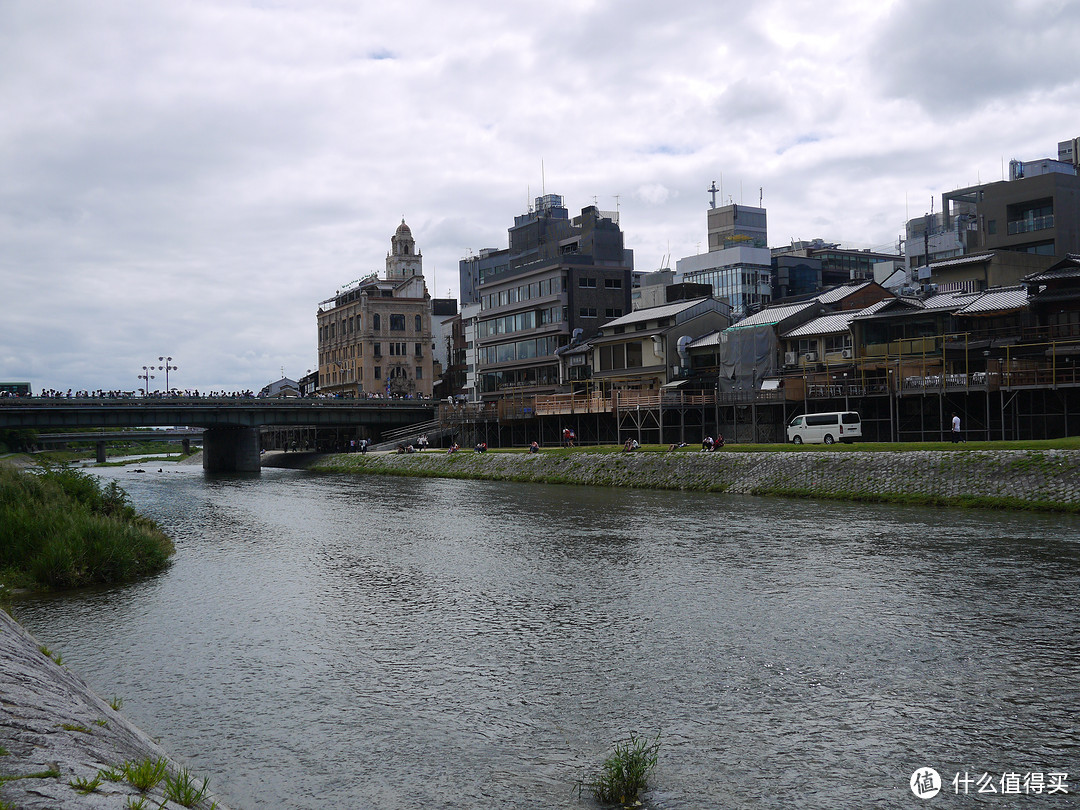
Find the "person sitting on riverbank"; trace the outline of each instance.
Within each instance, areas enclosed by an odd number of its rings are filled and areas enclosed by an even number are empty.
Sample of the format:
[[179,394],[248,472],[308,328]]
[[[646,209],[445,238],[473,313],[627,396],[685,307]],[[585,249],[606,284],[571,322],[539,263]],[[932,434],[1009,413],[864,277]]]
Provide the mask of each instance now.
[[713,450],[715,450],[724,447],[725,442],[724,438],[722,434],[718,434],[713,444]]
[[534,453],[538,453],[540,448],[539,447],[538,442],[534,440],[530,445],[529,450],[530,454]]
[[449,447],[447,451],[448,454],[455,453],[460,449],[459,445],[454,441]]
[[639,449],[640,447],[639,443],[634,439],[628,439],[624,445],[623,452],[630,452]]
[[487,450],[487,444],[484,442],[478,442],[473,450],[477,453],[485,453]]
[[709,452],[713,450],[714,446],[714,442],[711,436],[706,436],[702,442],[702,452]]

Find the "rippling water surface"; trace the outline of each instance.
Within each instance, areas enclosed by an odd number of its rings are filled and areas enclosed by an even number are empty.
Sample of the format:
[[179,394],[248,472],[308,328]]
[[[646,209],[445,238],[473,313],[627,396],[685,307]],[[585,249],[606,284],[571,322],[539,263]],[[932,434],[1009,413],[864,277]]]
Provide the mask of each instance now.
[[[834,808],[919,806],[907,783],[915,768],[933,766],[949,781],[956,772],[1070,771],[1070,793],[1028,797],[1027,807],[1080,807],[1080,721],[1080,535],[1077,518],[783,501],[724,496],[459,481],[326,476],[268,469],[258,478],[211,478],[195,467],[165,465],[162,471],[105,470],[176,539],[177,556],[166,574],[133,586],[19,602],[17,618],[106,697],[121,696],[128,715],[211,782],[211,788],[233,808],[554,808],[595,806],[573,790],[574,782],[629,730],[661,734],[660,759],[646,805],[655,808]],[[956,796],[947,784],[940,806],[1013,806],[1002,796]]]

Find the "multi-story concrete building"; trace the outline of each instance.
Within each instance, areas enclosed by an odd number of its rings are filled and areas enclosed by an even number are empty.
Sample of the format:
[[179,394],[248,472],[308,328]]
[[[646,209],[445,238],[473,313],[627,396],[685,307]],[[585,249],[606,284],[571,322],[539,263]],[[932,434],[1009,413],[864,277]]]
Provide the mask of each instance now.
[[560,390],[558,347],[568,345],[573,334],[592,335],[605,323],[629,312],[633,264],[633,252],[625,249],[617,214],[600,212],[595,206],[583,209],[581,215],[571,220],[559,194],[536,198],[534,209],[518,217],[509,232],[507,262],[495,262],[492,271],[484,274],[479,283],[480,313],[476,327],[477,384],[481,398],[494,399],[508,392],[547,393]]
[[510,257],[510,249],[484,248],[476,255],[459,260],[459,294],[462,305],[479,302],[480,286],[488,276],[500,274],[509,269]]
[[1080,157],[1080,138],[1075,138],[1058,142],[1058,161],[1069,163],[1077,167]]
[[323,393],[346,396],[380,395],[432,397],[433,375],[432,306],[423,276],[422,255],[418,252],[410,229],[403,220],[391,240],[391,250],[386,259],[385,279],[375,274],[350,284],[318,306],[319,391]]
[[[778,295],[779,276],[774,283],[774,298],[803,294],[855,281],[874,279],[874,264],[883,261],[896,260],[900,254],[876,252],[869,249],[845,248],[838,243],[830,243],[818,238],[806,241],[794,241],[788,246],[771,249],[774,269],[787,269],[789,290],[783,295]],[[819,266],[820,272],[817,289],[805,290],[805,278],[799,278],[791,273],[792,267],[812,267]],[[799,264],[799,259],[807,260],[805,264]]]
[[739,246],[764,248],[768,246],[766,209],[734,204],[709,208],[707,216],[708,240],[708,250],[713,252]]
[[715,193],[712,204],[707,214],[708,252],[679,259],[676,263],[676,282],[711,285],[713,296],[729,305],[736,321],[770,303],[772,295],[771,283],[772,273],[770,252],[767,246],[767,218],[765,209],[732,204],[715,208]]
[[[970,254],[1003,251],[1045,256],[1044,267],[1070,253],[1080,252],[1080,177],[1077,173],[1074,140],[1059,143],[1059,159],[1046,158],[1032,161],[1012,160],[1009,165],[1009,179],[962,188],[943,193],[941,211],[908,221],[906,254],[915,282],[927,282],[931,276],[930,265]],[[1023,273],[1004,281],[1014,284]]]
[[729,305],[735,318],[740,319],[768,305],[772,297],[771,274],[771,255],[768,248],[740,246],[725,248],[679,259],[676,263],[677,277],[680,283],[710,284],[715,297]]
[[478,349],[477,334],[481,308],[478,302],[463,304],[460,312],[464,345],[464,380],[462,393],[468,401],[473,402],[479,401],[479,386],[477,380],[478,358]]

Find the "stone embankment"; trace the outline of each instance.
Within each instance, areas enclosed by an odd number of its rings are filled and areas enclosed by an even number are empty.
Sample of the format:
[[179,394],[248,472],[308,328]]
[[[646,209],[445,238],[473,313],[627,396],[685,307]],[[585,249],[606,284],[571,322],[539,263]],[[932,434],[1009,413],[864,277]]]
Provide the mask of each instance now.
[[[117,810],[130,807],[181,809],[182,805],[166,799],[164,782],[143,794],[127,781],[102,779],[92,792],[82,793],[77,788],[95,780],[102,770],[118,771],[126,762],[139,763],[166,758],[170,775],[180,774],[181,766],[169,760],[163,749],[89,688],[81,678],[45,654],[34,639],[6,613],[0,609],[0,806],[31,810],[51,808],[75,808],[79,810]],[[212,803],[208,797],[195,806],[208,809]]]
[[305,460],[304,467],[324,471],[537,482],[804,497],[830,499],[1069,511],[1080,511],[1080,450],[1047,450],[866,452],[860,451],[740,452],[729,450],[707,453],[683,450],[672,452],[592,452],[555,450],[537,454],[460,452],[452,454],[438,451],[410,454],[338,454]]

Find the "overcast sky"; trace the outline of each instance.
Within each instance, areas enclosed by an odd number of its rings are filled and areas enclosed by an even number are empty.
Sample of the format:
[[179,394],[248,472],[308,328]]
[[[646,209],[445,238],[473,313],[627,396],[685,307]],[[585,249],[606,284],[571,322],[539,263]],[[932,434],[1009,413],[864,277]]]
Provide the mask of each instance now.
[[316,305],[352,280],[383,269],[390,238],[404,216],[421,250],[429,289],[438,297],[457,297],[457,260],[482,248],[507,246],[507,229],[541,192],[562,194],[572,216],[590,204],[618,211],[638,270],[651,270],[706,249],[707,188],[714,179],[732,201],[767,207],[771,245],[818,237],[853,247],[894,248],[907,218],[922,214],[944,190],[1000,178],[1010,158],[1056,157],[1056,142],[1080,135],[1080,4],[1061,0],[893,0],[620,1],[404,0],[395,3],[322,0],[0,0],[0,380],[27,380],[40,389],[137,389],[142,367],[173,357],[172,387],[255,391],[283,374],[297,378],[316,366]]

